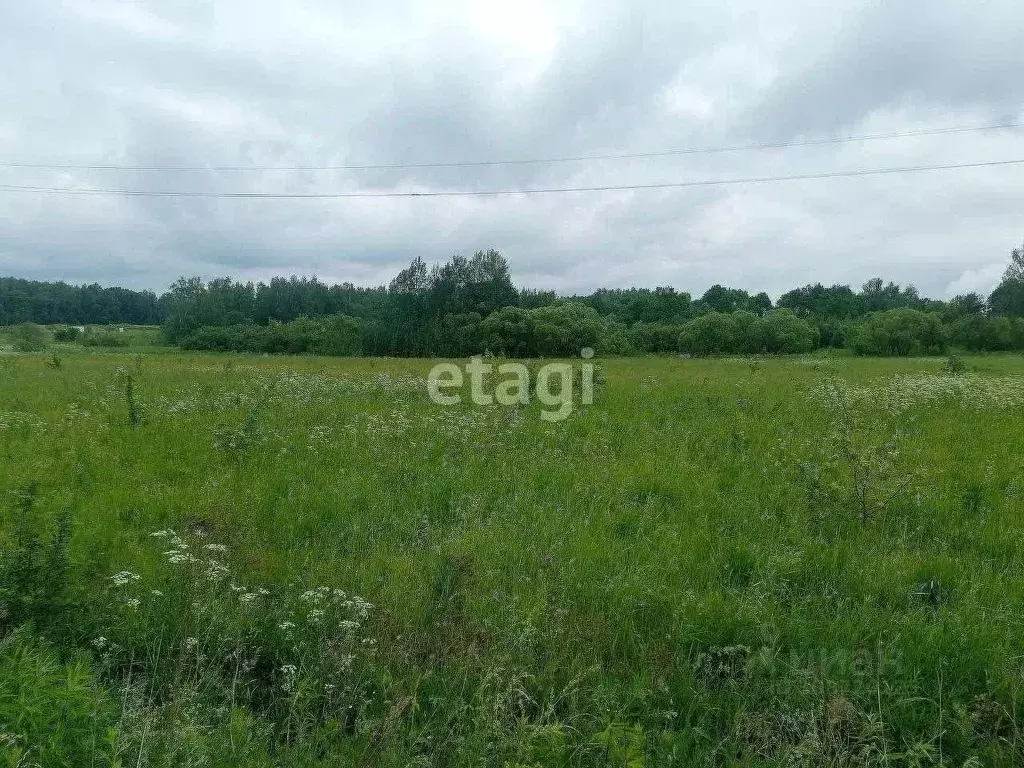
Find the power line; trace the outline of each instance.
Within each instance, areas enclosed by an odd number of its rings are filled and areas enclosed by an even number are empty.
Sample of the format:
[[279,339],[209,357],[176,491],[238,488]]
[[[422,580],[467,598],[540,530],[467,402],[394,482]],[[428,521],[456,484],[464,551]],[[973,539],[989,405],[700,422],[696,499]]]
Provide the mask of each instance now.
[[687,148],[652,152],[587,155],[526,159],[350,165],[254,166],[227,165],[213,166],[159,166],[103,164],[69,164],[10,162],[0,162],[0,168],[59,170],[122,171],[153,172],[160,171],[173,172],[318,171],[343,171],[453,168],[545,164],[611,160],[646,159],[677,156],[763,150],[881,140],[909,137],[1003,130],[1024,127],[1024,121],[973,126],[963,126],[803,140],[785,142]]
[[783,176],[772,176],[640,184],[488,190],[436,190],[420,192],[403,191],[319,193],[282,193],[148,190],[102,188],[67,188],[14,185],[0,185],[0,192],[17,192],[71,195],[105,195],[206,198],[281,199],[320,199],[430,197],[472,197],[540,194],[646,190],[753,184],[852,177],[1016,165],[1024,164],[1024,158],[1019,159],[938,165],[927,165],[872,169],[864,169]]

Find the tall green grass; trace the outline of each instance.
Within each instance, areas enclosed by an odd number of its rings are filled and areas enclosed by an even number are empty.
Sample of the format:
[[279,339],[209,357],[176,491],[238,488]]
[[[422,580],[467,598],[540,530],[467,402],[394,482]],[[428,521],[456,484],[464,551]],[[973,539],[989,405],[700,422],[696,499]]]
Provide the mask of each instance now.
[[5,562],[32,562],[32,582],[0,568],[0,749],[10,765],[432,766],[891,765],[1015,765],[1023,760],[1017,709],[1024,659],[1021,495],[1024,491],[1024,359],[968,356],[952,373],[941,359],[603,360],[606,383],[595,402],[559,424],[541,421],[538,404],[518,408],[433,405],[424,381],[432,361],[77,352],[69,347],[56,367],[46,354],[0,356],[0,528]]

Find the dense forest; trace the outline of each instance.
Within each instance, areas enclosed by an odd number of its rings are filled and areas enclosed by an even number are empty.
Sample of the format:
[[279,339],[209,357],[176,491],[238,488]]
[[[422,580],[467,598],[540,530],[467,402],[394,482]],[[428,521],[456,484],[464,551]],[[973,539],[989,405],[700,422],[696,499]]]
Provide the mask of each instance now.
[[40,282],[0,276],[0,326],[26,322],[45,324],[156,324],[162,322],[163,314],[156,294],[146,291],[134,291],[117,287],[103,288],[98,285],[74,286],[61,282]]
[[686,353],[801,353],[820,347],[849,348],[862,355],[937,354],[952,346],[969,350],[1024,350],[1024,246],[1013,250],[1004,278],[989,297],[969,293],[946,301],[921,297],[916,289],[873,278],[861,287],[810,285],[784,293],[775,303],[767,294],[715,285],[698,298],[670,287],[599,290],[590,295],[558,296],[554,292],[515,288],[505,257],[492,249],[430,267],[418,257],[386,286],[325,285],[314,277],[273,278],[268,284],[180,277],[163,296],[120,289],[0,278],[0,325],[27,322],[46,324],[161,323],[164,340],[186,349],[252,352],[403,356],[462,356],[487,352],[509,357],[571,356],[587,345],[605,354]]

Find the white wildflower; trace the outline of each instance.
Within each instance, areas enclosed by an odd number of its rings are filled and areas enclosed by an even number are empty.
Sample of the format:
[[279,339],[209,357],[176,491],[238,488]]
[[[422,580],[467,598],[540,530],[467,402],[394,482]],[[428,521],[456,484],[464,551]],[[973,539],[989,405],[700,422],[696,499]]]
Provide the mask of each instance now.
[[207,563],[207,570],[206,575],[209,580],[214,581],[221,579],[229,572],[229,569],[223,564],[211,559]]
[[297,669],[294,665],[286,664],[281,667],[281,671],[283,674],[285,679],[282,683],[282,688],[286,693],[290,693],[293,690],[295,682],[295,677],[297,673]]
[[117,588],[137,581],[141,578],[138,574],[128,570],[124,570],[114,574],[111,578]]

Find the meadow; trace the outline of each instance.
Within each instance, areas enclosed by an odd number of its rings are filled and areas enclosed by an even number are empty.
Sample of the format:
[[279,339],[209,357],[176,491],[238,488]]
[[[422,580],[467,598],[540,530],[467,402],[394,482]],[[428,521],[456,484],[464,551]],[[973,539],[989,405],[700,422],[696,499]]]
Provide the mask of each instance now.
[[783,358],[604,359],[597,399],[559,423],[542,421],[539,406],[433,405],[426,396],[430,360],[191,354],[148,346],[104,350],[57,344],[40,353],[0,354],[0,766],[141,766],[1009,766],[1023,763],[1024,611],[1024,357],[871,359],[821,354]]

